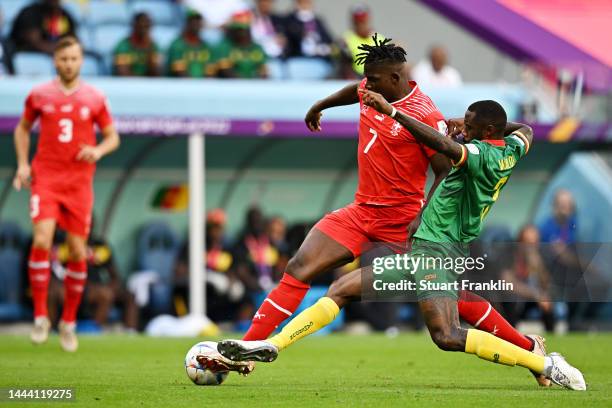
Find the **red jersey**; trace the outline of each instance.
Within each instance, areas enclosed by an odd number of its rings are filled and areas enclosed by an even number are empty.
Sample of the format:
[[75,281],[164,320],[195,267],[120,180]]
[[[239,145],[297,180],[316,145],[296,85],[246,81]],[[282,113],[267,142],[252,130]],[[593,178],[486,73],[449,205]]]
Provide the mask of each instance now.
[[34,177],[47,179],[49,177],[57,180],[92,178],[96,165],[76,160],[76,156],[83,145],[96,145],[95,124],[102,130],[113,123],[104,95],[92,86],[82,82],[74,90],[66,91],[57,79],[35,87],[28,96],[25,104],[24,119],[32,123],[38,118],[40,119],[40,135],[36,152],[33,162]]
[[[358,157],[358,187],[354,201],[359,204],[369,204],[390,206],[399,205],[423,205],[429,158],[437,152],[416,141],[412,134],[391,117],[381,114],[373,108],[363,104],[360,96],[360,115]],[[410,81],[413,88],[410,94],[391,104],[398,110],[440,131],[442,136],[447,133],[444,118],[430,98],[420,91],[415,81]],[[367,79],[363,79],[359,87],[364,88]]]

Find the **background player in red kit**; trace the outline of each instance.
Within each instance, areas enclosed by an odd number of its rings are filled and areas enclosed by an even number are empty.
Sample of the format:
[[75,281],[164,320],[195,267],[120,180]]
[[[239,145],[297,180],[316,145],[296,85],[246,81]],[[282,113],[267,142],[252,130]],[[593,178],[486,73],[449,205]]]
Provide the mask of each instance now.
[[[31,338],[36,345],[47,341],[50,325],[47,309],[47,294],[50,276],[49,254],[56,226],[66,230],[70,255],[64,280],[65,294],[63,311],[59,326],[61,347],[67,351],[76,351],[78,344],[75,332],[76,316],[87,277],[86,253],[93,203],[93,179],[96,161],[118,148],[120,141],[112,121],[105,98],[101,92],[80,80],[79,75],[83,59],[82,47],[75,37],[65,37],[58,42],[54,52],[54,63],[59,76],[52,81],[35,87],[27,97],[24,113],[14,133],[18,169],[13,183],[16,190],[31,186],[30,213],[33,224],[33,241],[29,259],[28,268],[34,306],[34,327]],[[30,133],[33,123],[40,119],[40,135],[37,150],[30,168],[29,162]],[[96,146],[95,124],[101,131],[103,140]]]
[[[254,316],[251,325],[243,340],[265,340],[282,321],[290,317],[299,305],[309,288],[309,282],[319,274],[347,263],[360,254],[368,242],[406,243],[418,227],[425,200],[424,192],[428,166],[432,167],[435,177],[429,196],[450,170],[450,162],[443,155],[421,144],[395,120],[362,103],[358,89],[365,88],[381,94],[398,110],[438,130],[442,138],[447,132],[447,123],[431,99],[420,90],[415,82],[411,80],[403,48],[390,44],[391,39],[378,40],[375,34],[373,46],[362,44],[358,62],[365,65],[365,80],[350,85],[314,104],[306,115],[305,121],[311,131],[320,131],[321,111],[332,107],[360,103],[360,113],[358,153],[358,186],[354,202],[325,216],[310,232],[296,254],[290,261],[278,286],[270,292]],[[469,292],[463,292],[458,303],[459,315],[471,325],[492,333],[522,348],[543,353],[543,340],[537,336],[525,336],[518,332],[484,299]],[[549,385],[550,381],[542,377],[537,380],[543,385]]]

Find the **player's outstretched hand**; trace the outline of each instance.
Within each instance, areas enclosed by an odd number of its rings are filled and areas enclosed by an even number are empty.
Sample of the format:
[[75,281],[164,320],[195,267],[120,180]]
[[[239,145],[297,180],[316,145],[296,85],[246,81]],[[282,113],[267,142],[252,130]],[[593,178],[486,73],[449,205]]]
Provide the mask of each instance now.
[[31,169],[29,165],[22,165],[24,166],[19,166],[16,172],[15,176],[13,180],[13,186],[18,192],[23,188],[29,188],[30,185]]
[[94,163],[98,161],[101,157],[101,153],[96,146],[86,145],[82,145],[80,150],[75,159],[79,161],[84,161],[90,163]]
[[448,136],[454,139],[455,138],[463,133],[464,129],[464,119],[462,118],[454,118],[446,121],[447,126],[448,130]]
[[317,131],[321,131],[320,120],[321,122],[322,112],[313,108],[311,108],[307,113],[305,118],[305,122],[309,130],[313,132]]
[[392,113],[393,109],[392,105],[380,94],[372,91],[360,88],[358,91],[362,95],[362,99],[363,103],[367,105],[372,107],[379,112],[388,115]]

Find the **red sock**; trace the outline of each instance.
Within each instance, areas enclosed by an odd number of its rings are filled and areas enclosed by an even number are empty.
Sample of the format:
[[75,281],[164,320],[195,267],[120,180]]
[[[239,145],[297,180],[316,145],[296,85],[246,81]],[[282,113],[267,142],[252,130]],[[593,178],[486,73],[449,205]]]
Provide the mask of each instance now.
[[254,315],[251,326],[244,336],[242,340],[264,340],[277,328],[279,324],[292,315],[303,299],[310,287],[309,285],[285,273],[282,278],[278,286],[272,290]]
[[518,331],[494,308],[491,305],[487,300],[471,292],[466,291],[462,291],[458,303],[458,309],[460,317],[475,328],[488,332],[517,346],[530,351],[533,349],[533,341]]
[[28,263],[28,274],[32,296],[34,312],[34,318],[48,316],[48,309],[47,305],[49,281],[50,277],[50,270],[49,251],[45,249],[31,247]]
[[65,295],[64,296],[64,304],[62,316],[62,321],[68,323],[72,323],[76,321],[77,312],[80,304],[87,277],[87,265],[85,260],[80,261],[72,261],[68,262],[64,282]]

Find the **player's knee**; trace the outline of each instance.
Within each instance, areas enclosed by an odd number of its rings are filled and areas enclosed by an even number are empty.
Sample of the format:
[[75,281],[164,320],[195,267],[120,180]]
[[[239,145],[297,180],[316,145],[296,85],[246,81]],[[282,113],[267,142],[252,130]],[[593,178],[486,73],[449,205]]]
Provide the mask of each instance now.
[[32,246],[39,249],[50,250],[52,245],[53,238],[52,234],[46,231],[35,231],[32,240]]
[[74,244],[70,245],[69,246],[69,257],[71,261],[77,262],[85,260],[87,255],[87,250],[85,245],[77,244],[72,243]]
[[440,327],[438,328],[430,328],[430,334],[433,341],[441,350],[448,351],[463,351],[463,344],[459,335],[459,331],[449,327],[445,328]]
[[307,268],[307,263],[302,255],[298,252],[297,254],[290,259],[284,272],[299,280],[303,282],[307,282],[309,272]]
[[344,275],[344,276],[336,280],[332,283],[328,289],[326,296],[330,298],[340,307],[342,307],[351,301],[355,296],[351,291],[351,287],[349,283],[348,275]]
[[114,294],[112,288],[108,287],[102,287],[101,290],[100,296],[102,303],[108,304],[112,304],[114,301]]

